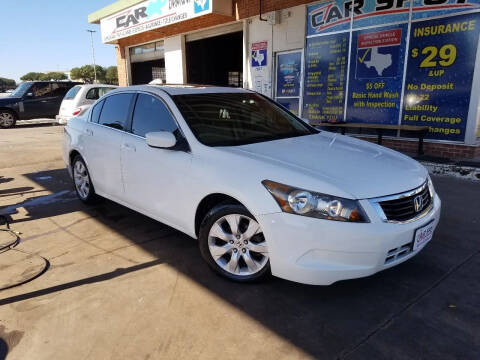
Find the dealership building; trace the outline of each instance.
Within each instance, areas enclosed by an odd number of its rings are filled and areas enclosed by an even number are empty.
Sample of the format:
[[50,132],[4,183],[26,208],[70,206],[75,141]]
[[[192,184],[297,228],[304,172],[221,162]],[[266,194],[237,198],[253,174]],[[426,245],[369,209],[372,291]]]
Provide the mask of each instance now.
[[158,83],[182,84],[187,83],[239,87],[252,89],[274,99],[312,124],[328,123],[331,129],[344,123],[357,126],[346,128],[347,132],[375,142],[377,131],[382,131],[383,145],[409,152],[417,151],[418,133],[413,127],[423,128],[425,136],[424,152],[428,155],[456,158],[480,158],[480,49],[478,45],[480,28],[480,0],[332,0],[326,1],[282,0],[120,0],[89,15],[88,22],[100,25],[102,41],[115,47],[120,86],[144,84],[156,79]]

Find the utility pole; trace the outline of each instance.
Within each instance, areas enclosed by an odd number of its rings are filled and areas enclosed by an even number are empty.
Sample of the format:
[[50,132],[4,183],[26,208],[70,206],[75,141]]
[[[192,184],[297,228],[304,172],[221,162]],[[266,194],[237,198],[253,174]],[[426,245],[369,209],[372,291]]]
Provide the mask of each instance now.
[[93,59],[94,77],[94,83],[98,82],[97,81],[96,71],[95,56],[93,41],[93,33],[97,32],[93,30],[85,30],[90,33],[91,41],[92,55]]

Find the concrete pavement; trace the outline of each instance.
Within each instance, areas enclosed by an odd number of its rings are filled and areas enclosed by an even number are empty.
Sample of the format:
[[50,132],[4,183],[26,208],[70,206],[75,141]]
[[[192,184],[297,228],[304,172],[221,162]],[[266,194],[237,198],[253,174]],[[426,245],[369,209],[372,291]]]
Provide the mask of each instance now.
[[22,233],[18,249],[45,257],[50,263],[49,270],[31,282],[0,292],[0,359],[8,353],[7,359],[256,359],[336,359],[403,359],[407,358],[442,359],[474,359],[480,352],[480,281],[480,212],[479,183],[443,177],[433,179],[443,202],[443,217],[432,242],[418,256],[399,266],[368,278],[341,282],[328,287],[307,286],[278,279],[251,285],[236,284],[218,277],[209,270],[201,258],[195,241],[171,228],[109,201],[88,208],[76,200],[60,154],[62,127],[38,127],[22,127],[0,131],[0,212],[9,212],[12,229]]

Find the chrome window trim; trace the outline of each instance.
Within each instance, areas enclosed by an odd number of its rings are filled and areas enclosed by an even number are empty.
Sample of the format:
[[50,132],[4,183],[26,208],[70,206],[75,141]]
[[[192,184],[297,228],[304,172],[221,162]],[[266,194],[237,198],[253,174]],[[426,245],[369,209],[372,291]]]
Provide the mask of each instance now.
[[433,209],[434,201],[434,195],[429,187],[429,191],[431,199],[429,206],[416,216],[411,219],[403,221],[393,220],[388,220],[380,204],[380,202],[400,199],[412,196],[422,192],[425,188],[429,186],[429,180],[427,179],[421,186],[415,189],[402,193],[375,198],[368,199],[371,205],[375,210],[383,222],[387,223],[400,224],[407,224],[418,220],[424,217]]

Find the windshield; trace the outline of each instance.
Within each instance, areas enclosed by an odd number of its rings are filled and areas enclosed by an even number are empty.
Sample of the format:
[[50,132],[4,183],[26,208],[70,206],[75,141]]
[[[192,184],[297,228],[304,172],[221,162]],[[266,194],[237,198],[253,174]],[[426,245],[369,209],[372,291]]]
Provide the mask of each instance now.
[[209,94],[191,94],[171,96],[197,139],[206,146],[233,146],[307,135],[317,133],[317,131],[304,123],[278,105],[254,93],[213,93]]
[[29,88],[30,88],[31,84],[32,83],[22,83],[9,95],[12,97],[22,97]]

